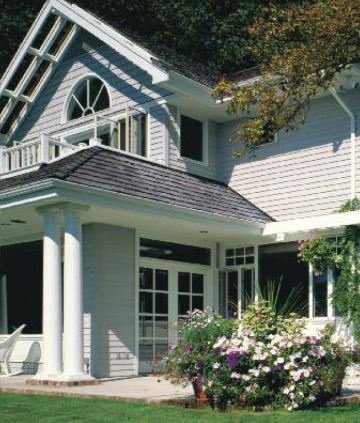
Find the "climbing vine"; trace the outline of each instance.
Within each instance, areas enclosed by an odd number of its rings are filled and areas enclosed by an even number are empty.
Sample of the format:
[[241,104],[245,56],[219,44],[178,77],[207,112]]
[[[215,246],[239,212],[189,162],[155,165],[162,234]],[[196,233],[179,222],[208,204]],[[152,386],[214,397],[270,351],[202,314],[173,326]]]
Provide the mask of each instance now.
[[[345,232],[337,246],[333,240],[315,236],[308,240],[299,242],[299,257],[302,261],[312,264],[315,273],[322,273],[331,268],[337,275],[335,286],[332,299],[337,315],[343,318],[348,324],[352,324],[354,337],[359,341],[360,339],[360,227],[356,225],[350,225],[345,228]],[[339,210],[339,212],[346,212],[360,210],[360,200],[356,198],[345,203]]]

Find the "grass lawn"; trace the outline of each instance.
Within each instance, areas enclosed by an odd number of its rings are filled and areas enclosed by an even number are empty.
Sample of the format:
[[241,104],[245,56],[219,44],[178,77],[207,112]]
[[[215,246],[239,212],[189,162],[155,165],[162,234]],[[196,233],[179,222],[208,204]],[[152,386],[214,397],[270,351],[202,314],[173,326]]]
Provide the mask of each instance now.
[[258,413],[238,412],[218,413],[206,408],[196,410],[164,405],[152,405],[106,400],[99,400],[11,394],[0,394],[0,423],[75,423],[87,422],[115,423],[126,422],[153,423],[177,423],[188,422],[205,423],[219,422],[230,423],[234,422],[245,423],[307,423],[311,422],[320,423],[355,423],[360,422],[360,405],[355,405],[336,407],[313,411],[301,411],[292,413],[284,412],[266,412]]

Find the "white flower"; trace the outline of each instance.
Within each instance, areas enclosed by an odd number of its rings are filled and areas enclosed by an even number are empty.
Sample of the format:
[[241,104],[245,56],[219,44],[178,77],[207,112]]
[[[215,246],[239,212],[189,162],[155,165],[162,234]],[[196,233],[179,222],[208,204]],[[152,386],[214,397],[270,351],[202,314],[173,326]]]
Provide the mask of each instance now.
[[216,363],[218,362],[214,363],[212,367],[213,367],[214,371],[215,370],[220,368],[220,363]]
[[315,382],[317,381],[313,380],[309,382],[309,385],[312,386],[317,383]]
[[231,374],[231,378],[234,379],[240,379],[241,377],[241,375],[239,373],[235,372],[234,372]]
[[275,364],[282,364],[286,361],[285,360],[283,357],[278,357],[276,361],[275,360]]
[[311,394],[309,397],[310,401],[314,402],[316,400],[316,396],[315,396]]
[[264,368],[263,366],[263,370],[265,373],[269,373],[271,370],[271,368],[269,366],[265,366]]

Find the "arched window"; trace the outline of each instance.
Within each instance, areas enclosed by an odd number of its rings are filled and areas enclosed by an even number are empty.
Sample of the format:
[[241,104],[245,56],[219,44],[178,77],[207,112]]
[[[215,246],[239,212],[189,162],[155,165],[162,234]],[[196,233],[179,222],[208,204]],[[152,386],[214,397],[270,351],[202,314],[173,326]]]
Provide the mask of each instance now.
[[102,80],[94,76],[88,76],[78,84],[71,95],[68,105],[67,114],[67,120],[71,120],[90,115],[102,110],[109,108],[110,104],[110,100],[108,92],[104,83]]

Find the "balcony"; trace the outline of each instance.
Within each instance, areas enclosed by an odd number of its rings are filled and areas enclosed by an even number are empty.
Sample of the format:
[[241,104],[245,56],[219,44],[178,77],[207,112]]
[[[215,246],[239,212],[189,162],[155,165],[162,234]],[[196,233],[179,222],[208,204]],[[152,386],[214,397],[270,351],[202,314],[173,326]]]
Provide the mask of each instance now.
[[35,170],[43,163],[47,163],[70,154],[82,148],[82,146],[65,143],[47,136],[43,134],[40,139],[15,145],[15,146],[8,148],[0,146],[0,179],[13,176],[30,171]]

